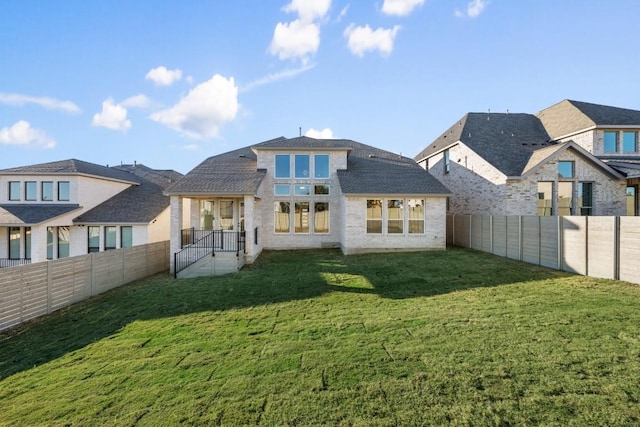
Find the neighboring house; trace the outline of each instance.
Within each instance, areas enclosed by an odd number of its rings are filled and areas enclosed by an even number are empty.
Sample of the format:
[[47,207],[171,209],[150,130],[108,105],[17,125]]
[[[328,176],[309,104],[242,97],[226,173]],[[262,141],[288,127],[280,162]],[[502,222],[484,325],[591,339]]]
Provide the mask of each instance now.
[[141,165],[130,165],[107,167],[78,160],[67,160],[0,170],[0,267],[79,255],[94,252],[155,242],[169,239],[169,198],[162,194],[163,189],[183,175],[173,171],[156,171]]
[[640,111],[565,100],[536,114],[484,113],[468,113],[414,158],[422,166],[454,192],[449,201],[449,212],[456,214],[534,215],[638,215],[638,189],[640,173],[640,150],[638,146],[638,133],[640,129]]
[[[254,261],[263,249],[340,248],[346,254],[377,251],[445,249],[445,222],[447,189],[411,159],[350,140],[300,137],[288,139],[281,137],[208,158],[164,192],[171,197],[171,253],[179,253],[183,247],[196,246],[216,229],[218,234],[210,243],[219,253],[227,236],[238,232],[244,237],[229,239],[245,244],[242,248],[228,244],[240,259],[235,268]],[[203,261],[202,273],[215,274],[215,256]],[[176,267],[180,255],[173,255],[171,270],[186,268],[182,264]],[[192,211],[187,221],[182,220],[186,206]],[[196,261],[192,258],[185,265]]]

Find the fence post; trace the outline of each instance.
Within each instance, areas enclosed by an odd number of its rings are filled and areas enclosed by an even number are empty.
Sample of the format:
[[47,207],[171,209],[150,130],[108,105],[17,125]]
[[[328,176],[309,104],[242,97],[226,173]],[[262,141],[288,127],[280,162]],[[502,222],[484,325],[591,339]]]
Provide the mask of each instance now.
[[584,253],[585,261],[585,275],[589,277],[589,216],[585,216],[585,228],[584,241],[585,249]]
[[52,288],[51,290],[52,284],[52,265],[53,261],[51,260],[52,261],[47,261],[47,313],[51,313],[52,311]]
[[558,253],[557,258],[558,271],[564,271],[564,261],[563,250],[564,246],[563,242],[564,236],[563,232],[564,226],[564,221],[563,216],[557,216],[557,231],[558,235],[557,244],[557,249]]
[[614,279],[619,281],[620,275],[620,217],[615,215],[614,220],[614,263]]

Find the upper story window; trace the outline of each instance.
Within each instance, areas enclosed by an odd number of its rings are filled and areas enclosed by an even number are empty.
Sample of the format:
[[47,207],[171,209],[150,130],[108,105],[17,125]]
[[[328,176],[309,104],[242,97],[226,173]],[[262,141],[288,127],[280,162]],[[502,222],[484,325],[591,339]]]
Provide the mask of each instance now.
[[623,152],[628,153],[636,152],[637,150],[637,133],[635,132],[625,132],[627,131],[623,132]]
[[311,191],[309,185],[295,185],[294,188],[294,194],[297,196],[309,196]]
[[330,177],[329,163],[329,154],[315,154],[314,157],[314,177],[321,179],[326,179]]
[[20,199],[20,184],[22,184],[18,181],[10,181],[9,184],[9,200],[12,201],[19,201]]
[[289,196],[291,193],[290,185],[286,184],[276,184],[274,187],[274,194],[278,196]]
[[290,155],[286,154],[275,154],[275,178],[291,178],[290,165]]
[[49,181],[43,181],[41,184],[41,200],[44,201],[53,201],[53,182]]
[[310,178],[310,159],[308,154],[297,154],[294,156],[295,164],[295,178]]
[[70,199],[70,186],[68,181],[62,181],[58,182],[58,200],[61,201],[69,201]]
[[443,152],[444,165],[444,173],[446,174],[450,172],[450,156],[449,149],[448,149]]
[[329,195],[329,185],[314,185],[314,194],[317,195]]
[[574,162],[572,161],[558,161],[558,174],[560,178],[571,179],[569,178],[574,178]]
[[25,184],[25,200],[28,201],[36,201],[37,199],[37,182],[35,181],[26,181]]
[[613,131],[605,131],[604,134],[604,152],[611,153],[617,152],[617,132]]

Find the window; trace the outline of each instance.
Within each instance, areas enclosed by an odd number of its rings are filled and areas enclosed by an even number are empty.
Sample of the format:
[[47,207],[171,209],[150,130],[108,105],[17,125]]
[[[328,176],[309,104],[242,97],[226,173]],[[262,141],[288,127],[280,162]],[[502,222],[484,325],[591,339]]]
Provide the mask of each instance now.
[[309,196],[310,194],[310,186],[308,185],[295,185],[294,188],[294,194],[297,196]]
[[58,258],[64,258],[69,257],[70,253],[70,244],[69,227],[63,226],[65,227],[58,227]]
[[9,259],[20,259],[21,257],[20,251],[21,247],[21,228],[17,227],[9,227]]
[[574,162],[572,161],[558,161],[557,165],[558,169],[558,174],[560,178],[568,179],[574,177]]
[[220,213],[220,230],[234,230],[234,225],[233,221],[234,217],[234,212],[233,201],[219,201]]
[[403,234],[403,219],[404,215],[403,204],[403,200],[388,200],[387,204],[388,216],[387,229],[388,233],[393,234]]
[[579,182],[578,185],[578,214],[582,216],[588,216],[592,215],[593,211],[593,183],[589,182]]
[[626,215],[630,216],[634,216],[638,214],[637,208],[638,206],[638,190],[637,186],[627,186],[626,191],[626,205],[627,209]]
[[69,182],[67,181],[62,181],[58,182],[58,201],[68,201],[70,200],[69,187]]
[[613,131],[605,131],[604,134],[604,152],[610,153],[614,153],[617,152],[617,132]]
[[290,185],[286,184],[276,184],[274,187],[274,194],[277,196],[289,196],[291,193]]
[[330,177],[329,166],[329,154],[318,154],[314,156],[314,178],[325,179]]
[[316,202],[314,205],[314,233],[329,233],[329,202]]
[[47,227],[47,259],[53,259],[54,239],[54,228],[52,227]]
[[25,200],[28,201],[36,201],[37,199],[37,183],[34,181],[26,181],[25,184]]
[[295,164],[295,178],[310,178],[310,173],[309,169],[310,165],[309,154],[297,154],[294,156]]
[[408,209],[408,232],[411,234],[420,234],[424,233],[424,200],[418,199],[410,199],[407,201]]
[[537,207],[539,217],[540,216],[549,216],[553,215],[552,202],[553,204],[553,182],[538,182],[538,186],[537,190],[538,194]]
[[635,132],[623,132],[623,152],[627,153],[636,152],[637,150],[637,133]]
[[100,226],[88,226],[88,253],[100,252]]
[[367,221],[367,233],[372,233],[377,234],[382,233],[382,200],[378,199],[373,199],[371,200],[367,200],[367,211],[366,215]]
[[290,156],[287,154],[275,154],[275,178],[290,178]]
[[309,233],[309,202],[295,202],[294,223],[294,229],[295,233]]
[[41,183],[41,200],[44,201],[53,201],[53,182],[45,181]]
[[116,249],[116,227],[114,226],[105,226],[104,229],[104,248],[105,250],[109,250]]
[[558,182],[558,190],[557,211],[557,215],[561,216],[564,215],[573,215],[573,182]]
[[214,214],[214,201],[204,200],[200,200],[200,228],[203,230],[213,230],[214,220],[215,219]]
[[276,233],[290,233],[290,202],[275,202],[274,205],[274,229]]
[[18,181],[10,181],[9,184],[9,200],[12,201],[17,201],[21,200],[20,197],[20,182]]
[[444,165],[444,173],[446,174],[450,172],[450,156],[449,149],[448,149],[443,152]]
[[29,259],[31,259],[31,227],[26,227],[25,230],[25,247],[24,258]]
[[315,185],[314,188],[314,194],[317,195],[329,195],[329,186],[327,185]]
[[130,226],[123,226],[120,228],[121,240],[121,247],[124,248],[132,247],[133,245],[133,238],[132,227]]

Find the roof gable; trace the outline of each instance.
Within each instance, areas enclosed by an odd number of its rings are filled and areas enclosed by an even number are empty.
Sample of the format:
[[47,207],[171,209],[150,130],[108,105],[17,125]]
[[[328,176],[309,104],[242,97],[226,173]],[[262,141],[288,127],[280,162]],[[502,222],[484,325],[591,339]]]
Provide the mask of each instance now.
[[566,136],[598,126],[640,126],[640,111],[571,100],[564,100],[537,113],[536,116],[542,121],[550,136],[555,139]]
[[0,174],[15,175],[83,175],[112,180],[128,182],[134,184],[138,184],[139,180],[136,176],[124,171],[83,161],[75,159],[69,159],[67,160],[57,161],[11,168],[0,170]]

